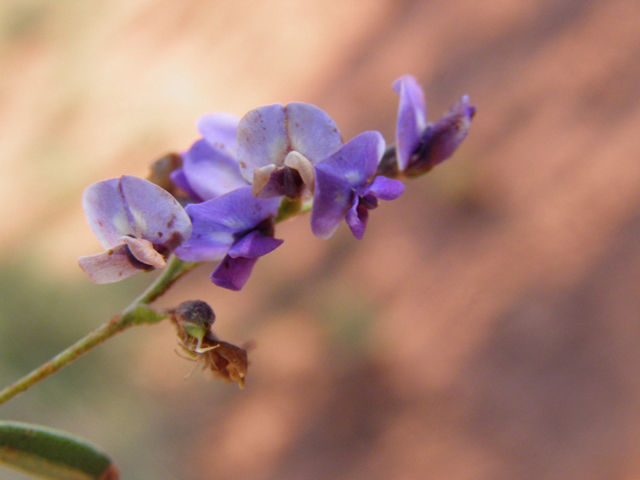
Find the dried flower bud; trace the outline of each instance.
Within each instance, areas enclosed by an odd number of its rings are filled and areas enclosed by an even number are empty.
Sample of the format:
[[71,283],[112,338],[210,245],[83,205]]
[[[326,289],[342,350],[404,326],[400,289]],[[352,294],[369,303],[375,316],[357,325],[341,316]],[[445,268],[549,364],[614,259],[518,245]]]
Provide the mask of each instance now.
[[215,314],[209,305],[199,300],[184,302],[171,311],[171,318],[177,329],[180,346],[190,359],[202,364],[202,369],[209,369],[223,380],[236,383],[243,389],[248,365],[248,359],[246,350],[226,342],[220,341],[210,329],[215,320]]
[[175,171],[181,169],[183,164],[183,160],[182,156],[176,153],[169,153],[154,161],[150,166],[150,172],[147,178],[148,180],[164,189],[177,198],[187,197],[176,185],[171,178],[171,174]]

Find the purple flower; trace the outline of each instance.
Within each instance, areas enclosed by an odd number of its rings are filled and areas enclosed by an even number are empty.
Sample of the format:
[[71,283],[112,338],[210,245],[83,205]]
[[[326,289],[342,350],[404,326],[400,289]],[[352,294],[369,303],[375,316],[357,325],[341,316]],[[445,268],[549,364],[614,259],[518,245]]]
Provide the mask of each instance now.
[[426,106],[423,92],[416,79],[409,74],[401,77],[394,82],[393,88],[400,97],[396,135],[396,153],[399,170],[408,175],[416,175],[426,172],[436,165],[449,158],[468,134],[470,128],[471,120],[475,113],[475,107],[470,105],[468,96],[463,96],[448,113],[434,124],[426,123]]
[[222,260],[211,276],[212,283],[233,290],[240,290],[247,281],[258,258],[272,251],[284,242],[273,237],[274,231],[273,218],[277,213],[282,198],[259,199],[253,196],[250,186],[245,186],[210,200],[197,204],[187,205],[186,210],[193,222],[193,233],[188,241],[175,251],[176,256],[182,260],[192,262]]
[[125,175],[118,179],[110,179],[90,185],[84,192],[82,202],[87,221],[106,251],[98,254],[80,257],[78,261],[80,266],[93,282],[100,284],[111,283],[130,277],[136,273],[166,266],[165,258],[191,235],[192,227],[190,219],[178,202],[166,191],[147,180]]
[[313,165],[327,158],[342,147],[341,135],[334,121],[324,112],[316,106],[304,103],[294,102],[285,106],[278,104],[260,107],[249,112],[241,119],[238,128],[238,158],[241,172],[245,179],[252,184],[254,196],[267,198],[285,195],[291,199],[301,196],[305,185],[309,188],[313,183]]
[[242,177],[236,156],[236,137],[239,118],[234,115],[222,113],[216,113],[201,118],[198,123],[198,130],[204,137],[196,142],[183,156],[183,167],[171,173],[171,179],[179,187],[194,201],[199,202],[211,199],[238,188],[248,185],[247,181]]
[[380,176],[374,177],[379,162],[385,150],[385,143],[381,133],[370,130],[359,135],[346,144],[338,151],[315,166],[315,184],[313,205],[311,215],[311,224],[314,235],[325,239],[331,237],[344,217],[355,238],[361,239],[365,231],[369,210],[376,208],[379,200],[394,200],[404,191],[404,185],[399,181]]

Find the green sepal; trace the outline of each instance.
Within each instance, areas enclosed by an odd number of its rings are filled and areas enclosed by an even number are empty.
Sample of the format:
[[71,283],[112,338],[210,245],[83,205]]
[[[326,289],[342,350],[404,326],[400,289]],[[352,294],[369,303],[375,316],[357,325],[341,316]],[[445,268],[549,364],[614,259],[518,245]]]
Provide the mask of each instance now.
[[302,206],[302,202],[301,198],[290,199],[284,196],[281,203],[277,214],[274,220],[274,223],[278,223],[283,221],[296,215],[300,212]]
[[107,455],[95,446],[81,439],[64,432],[36,425],[14,422],[0,421],[0,464],[8,466],[39,477],[54,480],[118,480],[119,476],[115,466]]

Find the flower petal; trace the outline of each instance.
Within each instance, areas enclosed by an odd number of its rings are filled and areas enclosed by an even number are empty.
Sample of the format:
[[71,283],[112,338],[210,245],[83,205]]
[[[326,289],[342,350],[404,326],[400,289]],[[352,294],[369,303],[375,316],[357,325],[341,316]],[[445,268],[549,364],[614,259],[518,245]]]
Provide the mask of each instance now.
[[162,245],[172,250],[190,237],[192,230],[191,221],[182,206],[168,192],[152,183],[136,177],[125,175],[120,178],[120,189],[128,217],[135,230],[134,238],[143,238],[157,245]]
[[235,258],[241,257],[256,258],[267,254],[274,250],[282,244],[284,240],[276,239],[271,236],[266,235],[261,232],[256,230],[249,233],[231,247],[228,252],[228,256]]
[[238,116],[228,113],[214,113],[200,118],[197,123],[197,127],[202,136],[211,146],[221,150],[228,155],[235,158],[237,146],[237,129],[240,120]]
[[365,231],[369,215],[369,210],[363,205],[361,205],[358,198],[353,204],[346,214],[345,219],[355,238],[359,240],[362,239]]
[[470,105],[469,98],[466,94],[452,108],[448,113],[425,131],[419,149],[415,152],[407,169],[407,173],[412,174],[422,173],[432,168],[450,157],[466,137],[470,129],[471,121],[475,113],[475,107]]
[[285,108],[281,103],[257,108],[247,113],[240,121],[238,127],[237,138],[238,160],[242,174],[249,183],[253,180],[253,173],[255,169],[271,164],[281,166],[289,147],[285,122]]
[[313,191],[314,185],[314,170],[312,162],[303,155],[296,151],[292,151],[287,154],[284,161],[284,165],[298,171],[303,182],[305,184]]
[[393,85],[393,89],[400,97],[398,112],[396,135],[396,152],[399,169],[404,172],[408,164],[411,156],[418,147],[420,143],[420,136],[427,126],[426,115],[426,107],[423,92],[415,77],[408,75],[404,75],[396,80]]
[[252,270],[258,258],[253,258],[241,257],[233,258],[229,256],[225,256],[218,266],[211,275],[211,280],[215,285],[232,290],[237,291],[241,290],[251,275]]
[[355,193],[346,181],[339,177],[336,177],[320,168],[318,164],[316,167],[315,178],[315,188],[314,197],[311,215],[311,226],[313,234],[318,237],[324,239],[330,238],[336,230],[354,201]]
[[128,246],[131,253],[135,258],[137,260],[144,264],[157,268],[163,268],[167,265],[163,256],[155,250],[152,243],[144,239],[137,239],[125,236],[121,238],[121,242]]
[[249,112],[241,119],[238,128],[238,158],[242,174],[248,181],[252,181],[254,169],[271,164],[282,167],[286,154],[295,149],[314,164],[323,160],[338,150],[342,145],[341,135],[334,121],[324,111],[313,105],[294,101],[286,106],[278,104],[260,107]]
[[170,178],[173,183],[181,190],[192,200],[198,203],[204,201],[191,187],[185,175],[184,168],[180,167],[182,168],[177,169],[170,173]]
[[141,233],[132,222],[120,188],[120,179],[110,179],[95,183],[86,188],[83,194],[82,203],[86,218],[88,223],[104,249],[108,249],[120,245],[119,239],[123,236],[127,235],[138,237]]
[[382,200],[389,201],[397,198],[405,191],[405,186],[400,180],[390,179],[384,176],[377,176],[373,181],[366,189],[366,194],[371,194]]
[[349,186],[356,188],[361,186],[367,182],[375,173],[379,162],[385,150],[385,142],[381,134],[376,131],[367,131],[355,137],[334,154],[316,165],[316,171],[321,170],[331,175],[336,178],[340,178],[345,180]]
[[253,197],[250,186],[246,186],[202,203],[188,205],[186,209],[193,222],[193,233],[190,239],[175,251],[176,256],[184,261],[205,261],[218,260],[224,256],[235,240],[235,235],[251,230],[267,218],[274,217],[277,213],[281,198],[260,199]]
[[265,198],[276,196],[271,194],[273,190],[281,184],[275,180],[277,179],[272,179],[272,174],[278,167],[274,164],[270,164],[255,169],[254,172],[252,186],[252,192],[257,198],[263,190],[268,186],[267,192],[265,192]]
[[144,270],[138,262],[134,263],[126,245],[120,245],[112,249],[97,254],[79,257],[78,262],[81,268],[94,283],[101,284],[114,283],[132,276]]
[[286,104],[285,111],[287,135],[289,140],[289,149],[299,152],[313,164],[320,162],[340,149],[342,145],[342,138],[338,127],[328,114],[315,105],[299,102]]
[[208,200],[224,194],[228,192],[247,185],[249,183],[242,177],[237,160],[218,148],[214,148],[204,139],[196,142],[184,156],[183,170],[189,185],[201,200]]

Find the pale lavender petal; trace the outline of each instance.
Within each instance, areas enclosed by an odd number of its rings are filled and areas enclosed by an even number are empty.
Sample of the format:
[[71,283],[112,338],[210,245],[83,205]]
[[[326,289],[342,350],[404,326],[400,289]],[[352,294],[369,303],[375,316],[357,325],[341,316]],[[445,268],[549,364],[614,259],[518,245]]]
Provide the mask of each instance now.
[[247,113],[240,121],[237,134],[237,148],[239,165],[243,176],[249,182],[253,182],[253,173],[255,169],[271,164],[281,166],[289,149],[285,117],[285,108],[281,103],[257,108]]
[[183,170],[189,185],[201,200],[208,200],[224,194],[241,187],[245,186],[249,183],[242,177],[238,163],[235,159],[221,150],[213,147],[205,140],[198,140],[184,156]]
[[197,127],[202,136],[211,146],[219,149],[231,156],[235,158],[237,145],[237,129],[240,120],[238,116],[228,113],[214,113],[200,118],[197,123]]
[[407,169],[407,173],[420,173],[430,169],[450,157],[466,137],[470,129],[471,121],[475,113],[475,108],[469,104],[469,97],[464,95],[447,114],[426,130],[423,136],[421,145]]
[[193,222],[193,232],[190,239],[174,252],[177,257],[185,261],[205,261],[218,260],[224,256],[235,240],[234,235],[251,230],[264,220],[276,215],[281,201],[279,198],[263,199],[255,198],[251,192],[251,186],[246,186],[211,200],[198,204],[188,205],[186,209]]
[[317,163],[325,159],[340,149],[342,145],[342,138],[338,127],[328,114],[314,105],[300,102],[294,102],[286,105],[285,110],[287,134],[289,141],[289,150],[294,150],[299,152],[313,164]]
[[120,188],[120,178],[101,181],[93,184],[86,188],[83,194],[82,201],[83,208],[88,223],[104,249],[108,249],[120,245],[119,239],[123,236],[128,235],[136,237],[142,233],[133,225]]
[[147,269],[137,262],[134,263],[126,245],[121,245],[112,249],[97,254],[85,256],[78,258],[79,265],[94,283],[100,284],[115,283]]
[[120,190],[127,210],[129,222],[135,229],[135,234],[129,235],[138,238],[143,238],[157,245],[163,245],[171,250],[190,237],[192,230],[191,221],[182,206],[165,190],[150,182],[136,177],[125,175],[120,178]]
[[402,172],[405,170],[413,153],[418,147],[420,143],[420,137],[422,133],[427,126],[426,117],[426,107],[423,92],[415,77],[408,75],[404,75],[396,80],[393,85],[393,88],[400,98],[398,112],[398,116],[396,134],[396,152],[399,168]]
[[385,142],[381,134],[376,131],[368,131],[357,136],[347,143],[339,150],[325,160],[316,165],[316,173],[320,170],[334,177],[343,179],[352,187],[358,187],[364,184],[375,174],[379,162],[385,150]]
[[346,214],[345,219],[355,238],[359,240],[363,238],[367,223],[369,214],[369,210],[365,206],[361,205],[358,198],[353,204]]
[[235,291],[240,291],[249,278],[253,268],[259,258],[253,258],[241,257],[233,258],[229,256],[225,256],[221,262],[211,275],[211,280],[215,285]]
[[356,198],[355,193],[348,183],[339,177],[336,177],[320,168],[318,168],[320,164],[316,166],[315,179],[315,187],[314,198],[311,215],[311,226],[313,234],[318,237],[324,239],[330,238],[334,233],[343,219]]
[[147,240],[134,238],[125,236],[121,238],[121,242],[128,246],[131,253],[138,261],[146,265],[157,268],[164,268],[166,264],[163,256],[155,250],[153,244]]
[[256,258],[267,254],[274,250],[282,244],[284,240],[276,239],[271,236],[266,235],[259,231],[255,230],[246,235],[231,247],[228,252],[228,255],[233,258],[241,257]]
[[377,176],[373,181],[366,189],[366,194],[371,194],[382,200],[389,201],[397,198],[405,191],[405,186],[400,180],[390,179],[384,176]]

